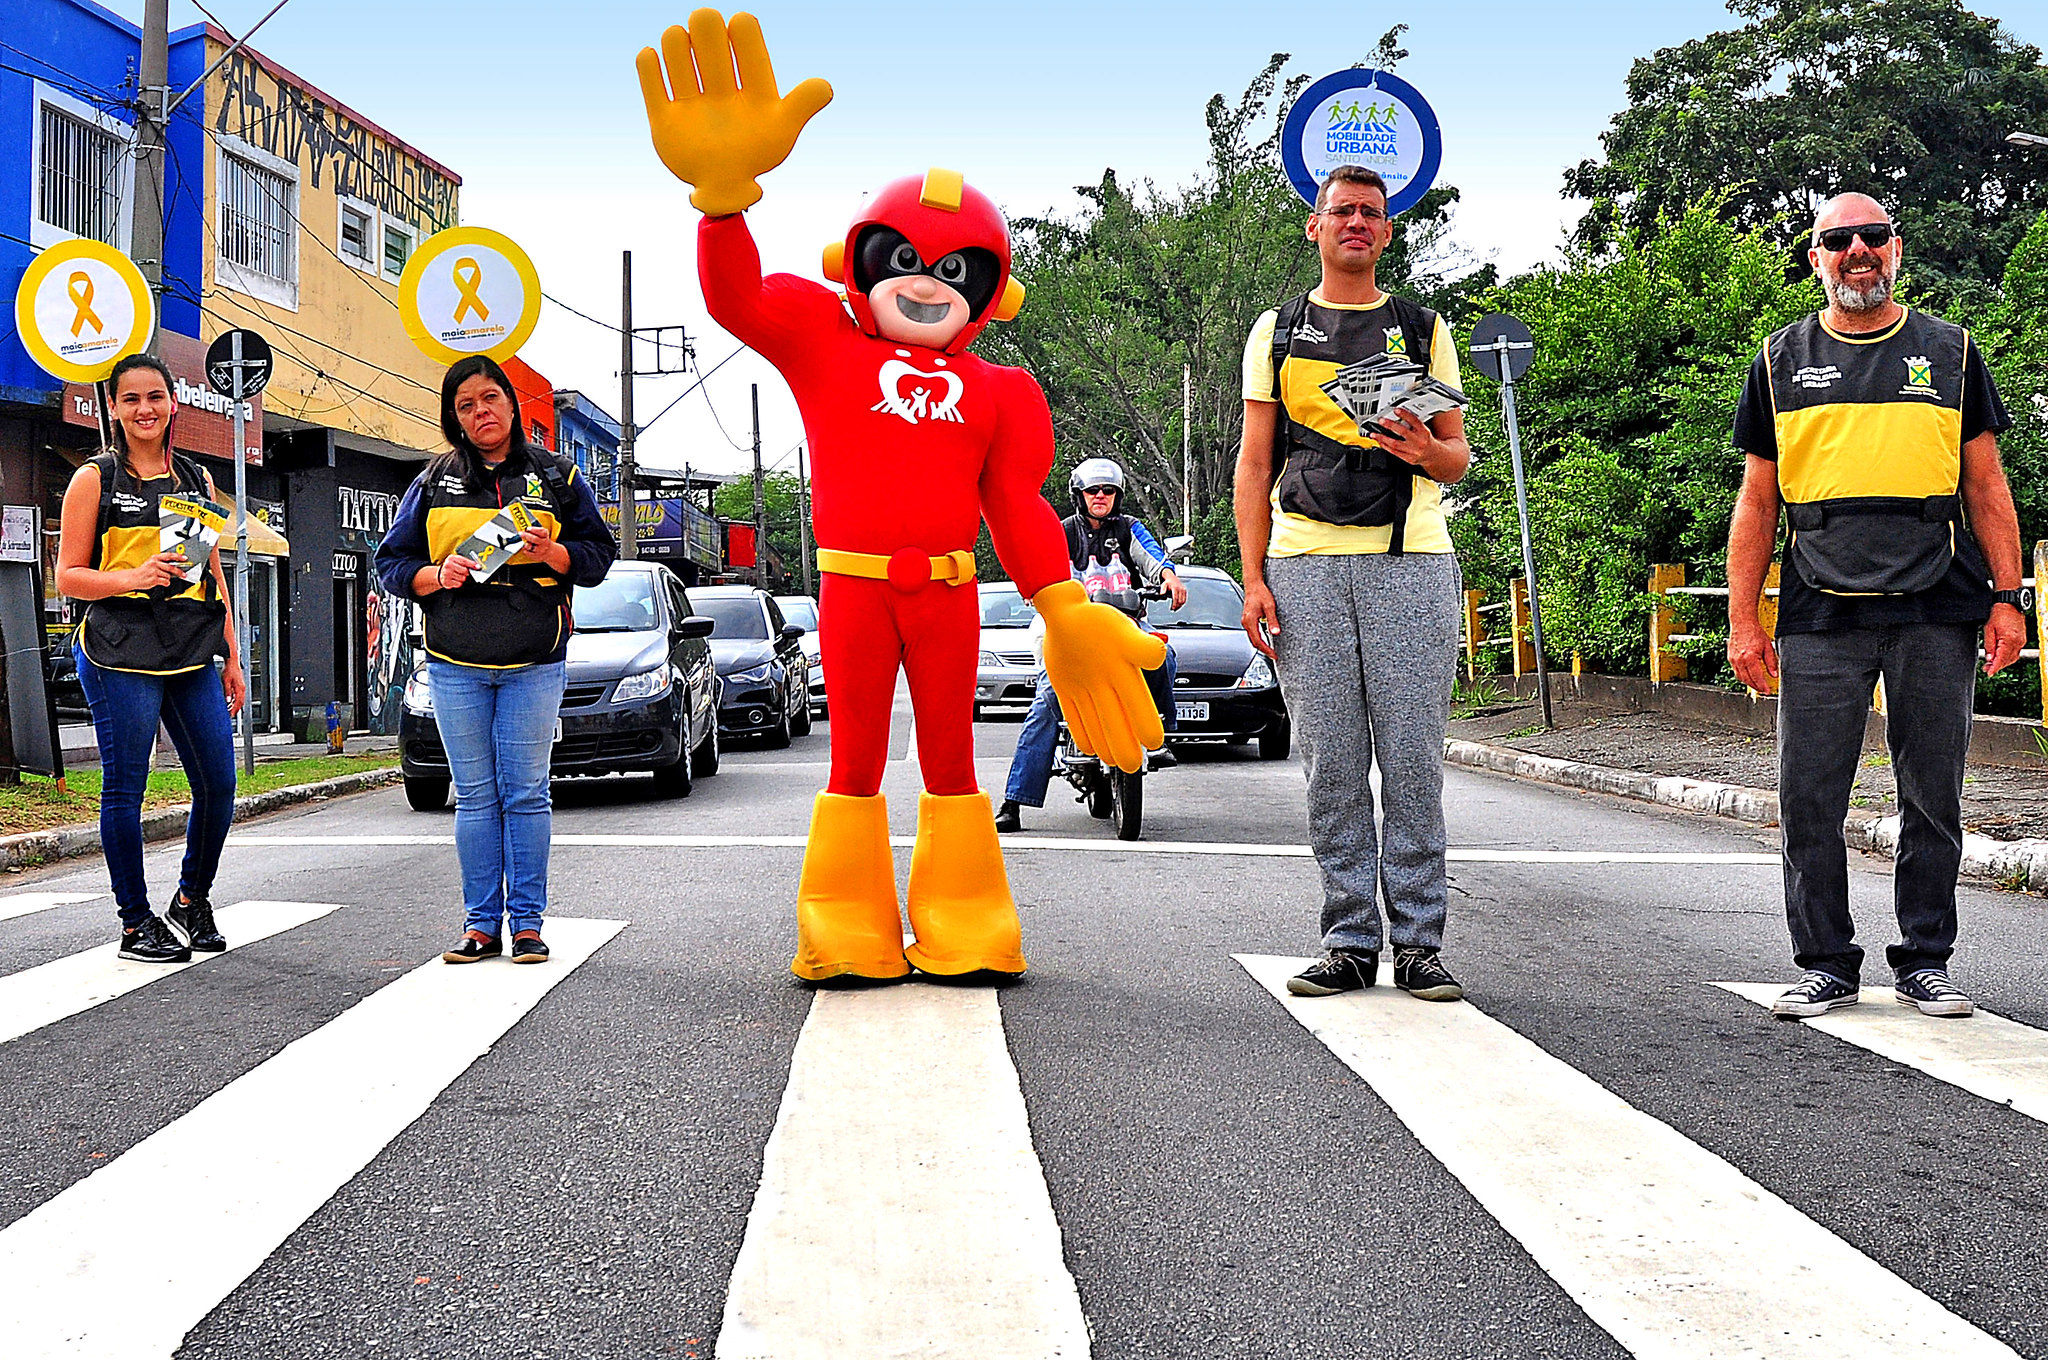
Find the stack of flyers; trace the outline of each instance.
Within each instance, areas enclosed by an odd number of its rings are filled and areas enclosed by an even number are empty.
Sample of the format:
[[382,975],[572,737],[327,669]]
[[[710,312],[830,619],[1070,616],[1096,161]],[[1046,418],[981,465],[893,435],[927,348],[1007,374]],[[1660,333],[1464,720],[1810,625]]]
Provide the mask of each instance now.
[[1405,409],[1424,422],[1438,414],[1462,408],[1468,400],[1460,390],[1429,375],[1420,365],[1403,356],[1383,353],[1341,369],[1321,387],[1356,422],[1362,435],[1378,435],[1388,431],[1383,418]]
[[160,552],[176,552],[188,565],[179,574],[189,583],[199,583],[215,545],[227,526],[231,512],[229,507],[201,498],[163,495],[159,500]]
[[515,501],[500,510],[476,530],[457,550],[459,555],[473,559],[478,565],[470,572],[470,580],[487,581],[494,572],[521,550],[521,535],[536,524],[532,514],[523,503]]

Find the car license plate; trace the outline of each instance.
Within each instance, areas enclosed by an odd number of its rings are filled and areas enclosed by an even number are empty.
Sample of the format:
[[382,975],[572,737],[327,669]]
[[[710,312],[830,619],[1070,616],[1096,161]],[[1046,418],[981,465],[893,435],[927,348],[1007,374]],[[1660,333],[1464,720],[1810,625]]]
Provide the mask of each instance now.
[[559,718],[554,727],[553,740],[554,744],[559,744],[564,738],[564,723]]
[[1209,720],[1209,703],[1205,701],[1176,702],[1176,717],[1179,722],[1205,722]]

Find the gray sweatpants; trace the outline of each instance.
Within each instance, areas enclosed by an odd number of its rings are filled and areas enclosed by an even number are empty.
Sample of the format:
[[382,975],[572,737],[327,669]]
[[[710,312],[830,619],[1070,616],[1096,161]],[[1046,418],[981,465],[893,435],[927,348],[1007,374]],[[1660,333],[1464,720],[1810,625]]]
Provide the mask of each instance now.
[[[1266,580],[1275,597],[1281,629],[1276,641],[1281,686],[1307,772],[1310,838],[1324,880],[1323,947],[1377,951],[1383,946],[1378,894],[1383,888],[1394,946],[1440,947],[1447,912],[1446,833],[1442,802],[1443,748],[1460,639],[1462,577],[1454,554],[1409,554],[1396,559],[1382,554],[1309,555],[1267,559]],[[1377,826],[1369,775],[1376,760],[1381,773],[1380,822]]]

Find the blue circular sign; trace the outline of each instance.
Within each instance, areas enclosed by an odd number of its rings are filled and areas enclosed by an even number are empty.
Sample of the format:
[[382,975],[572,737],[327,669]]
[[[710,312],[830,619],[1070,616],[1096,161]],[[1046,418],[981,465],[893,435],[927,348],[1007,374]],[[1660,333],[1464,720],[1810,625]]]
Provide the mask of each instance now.
[[1387,72],[1355,69],[1329,74],[1310,85],[1292,105],[1280,136],[1283,164],[1294,187],[1311,205],[1327,172],[1341,164],[1357,164],[1377,171],[1388,184],[1388,214],[1397,214],[1413,206],[1431,187],[1440,167],[1442,146],[1440,127],[1433,110],[1413,86]]

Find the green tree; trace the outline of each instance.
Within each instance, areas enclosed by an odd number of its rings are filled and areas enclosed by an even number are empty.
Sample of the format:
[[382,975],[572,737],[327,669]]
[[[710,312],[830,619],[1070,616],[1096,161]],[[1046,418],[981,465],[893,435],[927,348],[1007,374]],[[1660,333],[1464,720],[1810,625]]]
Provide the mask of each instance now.
[[[769,472],[763,478],[763,503],[768,532],[768,548],[780,559],[783,570],[781,577],[769,584],[780,591],[800,581],[799,506],[800,481],[793,472]],[[753,494],[751,477],[745,477],[718,488],[714,495],[714,512],[722,519],[749,525],[753,524]]]
[[1743,26],[1667,48],[1634,63],[1627,81],[1628,104],[1602,137],[1604,155],[1565,172],[1565,196],[1592,200],[1576,232],[1580,244],[1596,248],[1644,238],[1707,194],[1718,194],[1733,222],[1796,246],[1791,268],[1804,272],[1804,232],[1820,202],[1843,190],[1872,193],[1891,208],[1905,233],[1917,281],[1942,304],[1994,286],[2032,216],[2048,205],[2048,154],[2004,141],[2014,129],[2048,130],[2048,76],[2039,51],[1954,0],[1892,0],[1885,4],[1843,4],[1836,0],[1728,0]]

